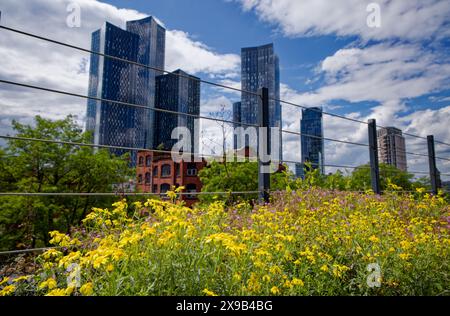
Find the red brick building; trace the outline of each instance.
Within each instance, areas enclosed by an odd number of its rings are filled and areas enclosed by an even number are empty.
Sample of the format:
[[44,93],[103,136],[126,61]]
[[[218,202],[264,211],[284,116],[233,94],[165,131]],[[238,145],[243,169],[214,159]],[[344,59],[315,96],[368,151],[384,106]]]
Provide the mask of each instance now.
[[[163,154],[143,151],[138,153],[137,160],[137,181],[136,188],[139,192],[163,194],[170,190],[173,186],[178,187],[183,185],[186,189],[182,192],[201,192],[202,186],[201,182],[198,176],[198,172],[206,166],[207,162],[203,159],[202,162],[187,162],[175,163],[169,154]],[[182,195],[182,199],[185,201],[187,206],[191,206],[199,200],[197,195]]]

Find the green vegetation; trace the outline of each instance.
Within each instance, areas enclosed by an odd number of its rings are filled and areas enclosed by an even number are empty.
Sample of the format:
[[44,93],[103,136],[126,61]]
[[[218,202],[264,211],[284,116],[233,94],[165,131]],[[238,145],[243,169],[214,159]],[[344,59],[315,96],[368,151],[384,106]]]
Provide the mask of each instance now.
[[369,193],[340,192],[315,188],[274,194],[272,204],[251,206],[246,202],[226,207],[223,202],[215,202],[190,209],[176,201],[176,192],[169,192],[172,201],[149,200],[144,203],[129,204],[122,200],[107,209],[94,209],[83,222],[83,228],[71,236],[53,231],[51,243],[61,248],[49,250],[38,258],[40,269],[31,275],[20,277],[6,277],[0,280],[0,295],[94,295],[98,296],[165,295],[349,295],[448,295],[450,291],[450,206],[440,195],[432,196],[419,189],[411,194],[388,193],[380,197]]
[[[128,167],[129,161],[127,157],[114,157],[106,150],[96,150],[92,148],[49,143],[14,140],[10,140],[5,148],[0,151],[0,180],[1,192],[51,193],[53,192],[76,193],[112,192],[111,184],[127,182],[133,175],[133,171]],[[91,210],[93,206],[104,206],[112,204],[113,198],[98,197],[28,196],[9,196],[0,198],[0,249],[5,250],[45,246],[49,245],[49,231],[58,230],[69,232],[71,227],[79,225],[81,221]],[[61,141],[88,143],[91,135],[82,132],[71,116],[63,120],[51,121],[37,116],[33,125],[24,125],[13,121],[13,127],[18,137],[49,139]]]
[[[306,190],[312,187],[318,187],[331,190],[348,191],[366,191],[371,189],[371,177],[369,165],[364,165],[357,168],[347,176],[340,170],[333,174],[325,175],[320,174],[319,169],[306,168],[305,177],[296,179],[292,173],[285,167],[286,171],[278,172],[271,175],[271,191],[297,190],[299,189]],[[203,186],[203,192],[258,191],[258,166],[256,162],[229,162],[225,164],[213,162],[199,173]],[[426,178],[415,180],[413,175],[400,170],[393,166],[385,164],[380,164],[380,171],[381,189],[384,191],[390,191],[394,188],[406,191],[413,191],[418,188],[430,189]],[[210,202],[214,200],[225,200],[230,203],[243,199],[248,201],[256,199],[258,195],[250,195],[237,197],[231,196],[208,196],[202,197],[202,201]]]

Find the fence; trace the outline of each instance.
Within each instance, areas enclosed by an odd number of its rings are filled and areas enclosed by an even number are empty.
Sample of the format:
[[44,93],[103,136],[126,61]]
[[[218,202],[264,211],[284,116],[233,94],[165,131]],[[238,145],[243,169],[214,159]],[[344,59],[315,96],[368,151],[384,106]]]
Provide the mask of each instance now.
[[[235,126],[268,128],[270,124],[270,102],[278,102],[282,106],[288,106],[303,110],[318,111],[301,105],[271,97],[267,88],[263,88],[258,91],[248,91],[214,82],[185,76],[180,73],[174,74],[164,69],[160,69],[125,59],[98,52],[20,30],[0,25],[1,30],[22,36],[71,49],[123,63],[165,74],[170,74],[191,80],[197,80],[201,83],[214,87],[252,96],[259,100],[259,116],[255,123],[248,123],[227,119],[150,107],[146,105],[101,98],[35,85],[0,78],[0,84],[16,87],[99,102],[109,106],[119,106],[199,119],[218,122]],[[355,146],[366,149],[370,159],[370,166],[361,166],[326,163],[321,167],[335,169],[351,169],[366,168],[370,169],[372,190],[377,194],[381,194],[379,161],[378,152],[377,130],[388,128],[377,125],[375,120],[363,121],[350,117],[320,110],[322,115],[367,127],[367,143],[343,139],[324,137],[290,130],[280,126],[280,133],[301,138],[317,139],[323,142],[329,142],[346,146]],[[404,137],[410,137],[416,140],[426,142],[426,152],[404,152],[408,156],[417,159],[428,159],[429,170],[416,171],[408,169],[408,173],[416,175],[429,175],[432,193],[437,194],[441,184],[439,180],[440,176],[450,176],[450,174],[439,173],[437,161],[450,162],[450,159],[436,155],[436,145],[450,147],[448,143],[436,141],[432,135],[422,136],[403,132]],[[73,142],[51,139],[44,139],[5,135],[0,135],[0,139],[30,142],[37,142],[81,147],[100,148],[133,152],[149,152],[167,154],[178,153],[173,151],[105,144],[97,144]],[[258,154],[259,172],[258,191],[232,192],[192,192],[179,194],[198,195],[234,195],[259,194],[260,201],[269,202],[271,189],[269,174],[260,170],[271,165],[271,161],[263,161]],[[161,194],[151,193],[116,192],[72,193],[54,192],[50,193],[36,192],[0,192],[0,196],[115,196],[119,195],[128,196],[156,196]],[[197,152],[189,152],[185,154],[207,159],[218,159],[222,156]],[[305,163],[300,160],[282,159],[281,163],[288,164]],[[268,135],[258,135],[264,138],[265,149],[269,148]],[[16,254],[22,251],[6,252],[2,254]],[[29,249],[23,252],[33,251]],[[36,249],[37,252],[43,249]]]

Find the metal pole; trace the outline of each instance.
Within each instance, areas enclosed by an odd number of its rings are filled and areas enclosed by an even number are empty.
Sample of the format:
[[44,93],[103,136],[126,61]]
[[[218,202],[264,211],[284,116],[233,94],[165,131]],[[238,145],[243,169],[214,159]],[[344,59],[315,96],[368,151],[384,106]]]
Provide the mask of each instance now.
[[371,119],[368,126],[369,138],[369,148],[370,158],[371,178],[372,190],[377,194],[381,194],[379,165],[378,152],[377,136],[376,121],[375,119]]
[[[260,98],[259,99],[259,126],[262,127],[258,132],[258,168],[259,198],[260,202],[269,203],[270,178],[270,174],[268,171],[270,167],[271,162],[262,161],[261,158],[265,152],[271,154],[270,143],[269,114],[269,92],[268,88],[260,88],[259,91]],[[262,142],[259,141],[262,136]]]
[[432,190],[433,194],[438,194],[439,183],[439,179],[438,172],[436,164],[435,147],[434,136],[432,135],[428,135],[430,136],[427,136],[428,145],[429,167],[430,175]]

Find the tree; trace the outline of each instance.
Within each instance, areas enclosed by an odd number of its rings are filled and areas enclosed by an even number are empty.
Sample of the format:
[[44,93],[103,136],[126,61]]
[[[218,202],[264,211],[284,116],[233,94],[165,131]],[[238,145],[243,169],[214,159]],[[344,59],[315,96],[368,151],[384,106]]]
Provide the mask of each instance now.
[[[90,147],[32,141],[10,140],[4,150],[0,152],[0,182],[3,186],[1,191],[39,193],[80,193],[111,192],[113,184],[122,183],[128,181],[132,175],[128,156],[119,157],[113,156],[108,150],[98,150]],[[0,198],[0,249],[7,249],[42,246],[48,245],[49,236],[48,232],[54,230],[70,232],[71,227],[80,223],[93,206],[100,207],[109,205],[114,198],[108,197],[38,196],[15,196]],[[89,134],[82,131],[71,116],[61,120],[52,121],[36,116],[34,125],[23,125],[13,120],[13,127],[18,137],[45,139],[67,142],[88,143],[91,138]]]
[[[198,173],[203,186],[201,191],[206,192],[254,192],[258,190],[258,163],[249,161],[243,162],[230,162],[222,163],[214,161]],[[201,201],[209,202],[216,199],[226,200],[229,204],[241,200],[254,200],[258,198],[258,194],[242,194],[240,195],[231,195],[227,196],[221,195],[204,195],[200,196]],[[278,172],[271,175],[271,189],[275,191],[278,190],[285,190],[288,182],[289,174],[286,172]]]
[[[380,176],[380,186],[382,191],[388,190],[388,182],[396,185],[407,191],[413,189],[413,175],[398,169],[394,166],[386,164],[379,164]],[[363,165],[354,170],[351,176],[350,183],[350,190],[366,190],[371,189],[371,170],[369,165]]]

